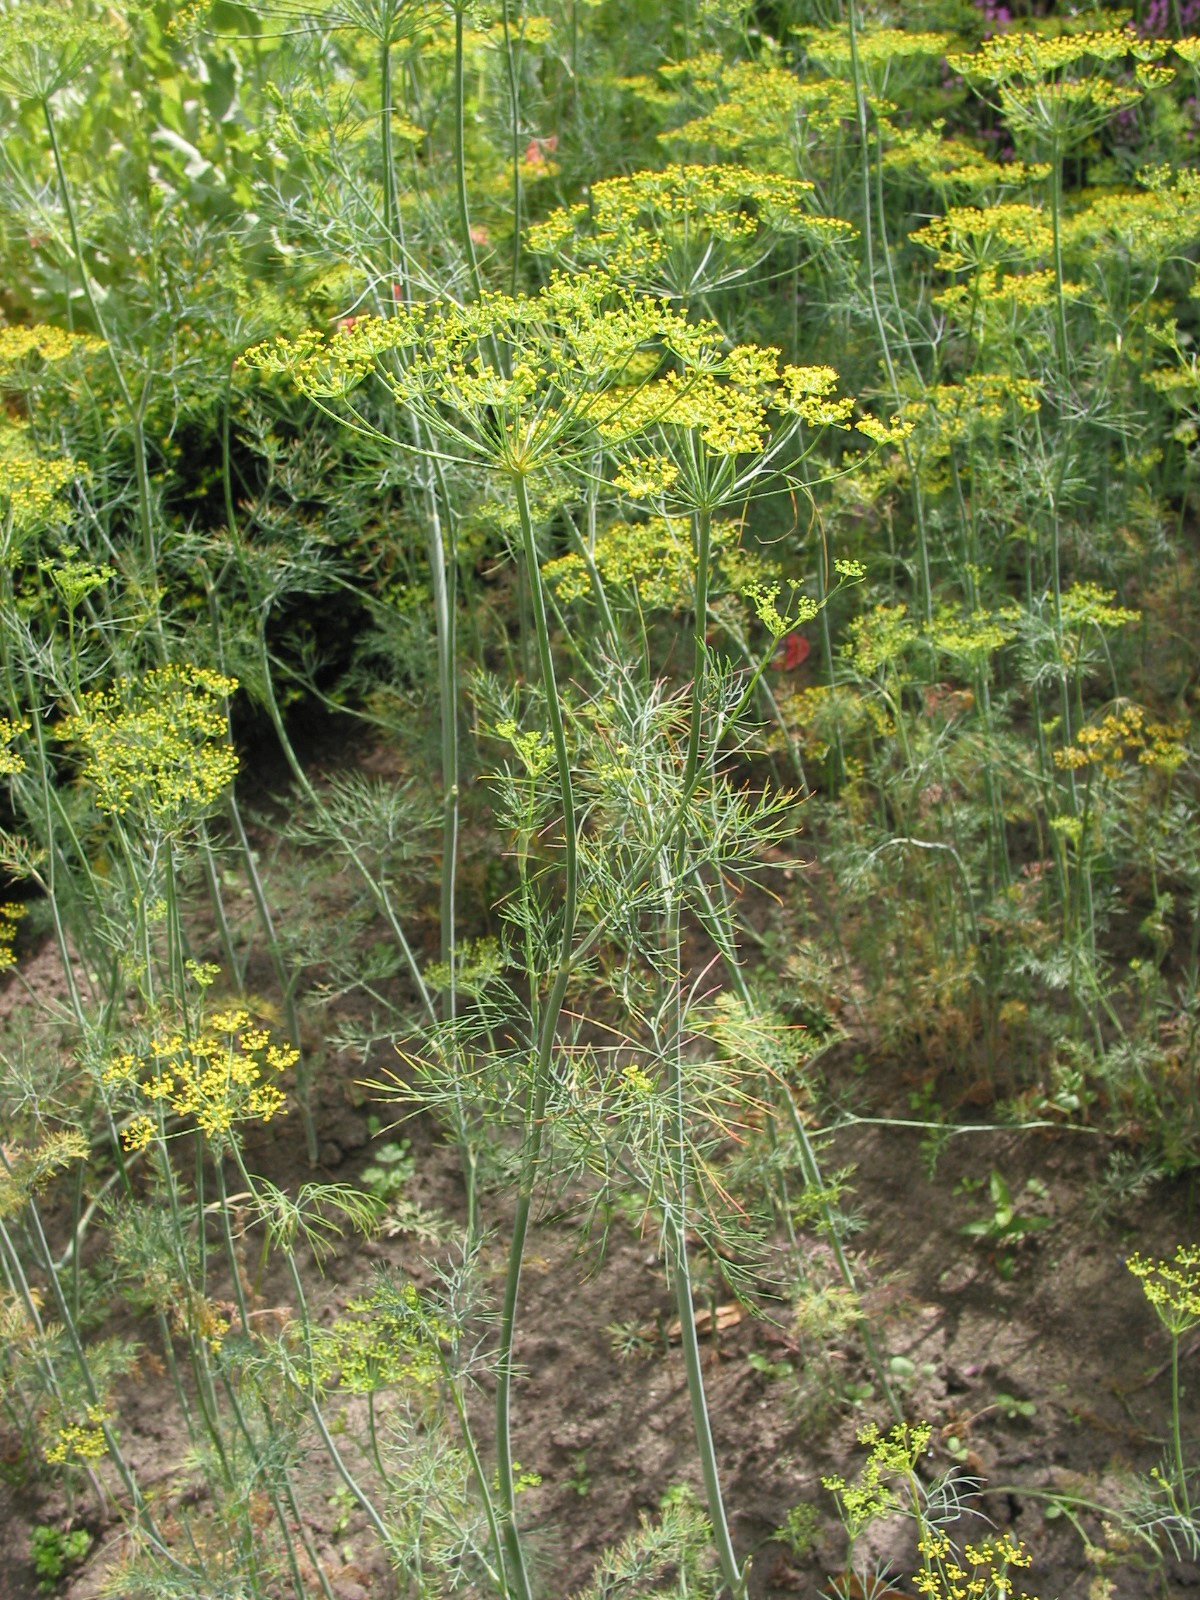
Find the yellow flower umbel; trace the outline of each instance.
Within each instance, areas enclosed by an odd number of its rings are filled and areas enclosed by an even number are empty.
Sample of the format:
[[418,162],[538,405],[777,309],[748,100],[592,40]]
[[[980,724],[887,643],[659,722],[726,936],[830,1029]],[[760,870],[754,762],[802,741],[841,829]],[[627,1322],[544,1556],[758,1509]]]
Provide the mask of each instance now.
[[[593,564],[604,586],[632,595],[639,607],[680,611],[691,604],[694,580],[694,556],[689,526],[680,519],[653,516],[644,522],[617,521],[598,531],[592,552]],[[740,526],[732,521],[715,524],[711,532],[714,567],[711,588],[713,594],[743,590],[753,583],[768,583],[779,575],[777,567],[754,552],[741,549],[737,543]],[[591,578],[584,557],[573,552],[543,564],[542,575],[562,602],[577,602],[591,596]]]
[[1114,778],[1121,773],[1123,757],[1135,757],[1140,766],[1153,768],[1172,774],[1187,761],[1188,751],[1185,743],[1190,731],[1189,722],[1166,723],[1148,720],[1142,707],[1132,705],[1108,714],[1099,722],[1086,725],[1078,730],[1073,743],[1054,752],[1055,763],[1064,771],[1098,766],[1105,777]]
[[1127,1258],[1127,1267],[1141,1283],[1144,1294],[1171,1337],[1172,1409],[1174,1465],[1173,1481],[1168,1481],[1164,1473],[1156,1471],[1154,1476],[1165,1493],[1174,1514],[1181,1514],[1189,1523],[1192,1516],[1188,1472],[1183,1450],[1180,1411],[1179,1357],[1181,1338],[1200,1323],[1200,1246],[1179,1245],[1170,1260],[1148,1260],[1135,1252]]
[[[813,153],[826,150],[843,122],[855,114],[853,87],[836,77],[802,81],[794,71],[765,55],[729,65],[703,57],[659,69],[661,78],[679,85],[676,94],[680,100],[705,102],[710,107],[660,138],[665,143],[713,147],[727,154],[744,154],[759,165],[785,171],[788,165],[800,166]],[[674,96],[636,79],[631,86],[645,98],[671,101]]]
[[[39,455],[30,443],[28,429],[23,425],[0,419],[0,559],[11,565],[21,545],[48,523],[69,518],[69,508],[63,503],[62,496],[71,483],[87,473],[83,462],[67,458],[50,459]],[[4,370],[0,360],[0,383],[4,383]]]
[[1200,1247],[1180,1245],[1171,1260],[1148,1260],[1135,1252],[1125,1260],[1129,1271],[1140,1281],[1144,1295],[1172,1336],[1178,1338],[1200,1324]]
[[919,1542],[919,1550],[926,1564],[924,1570],[912,1579],[918,1594],[929,1600],[1036,1600],[1022,1591],[1019,1597],[1008,1574],[1010,1568],[1027,1568],[1033,1563],[1023,1544],[1006,1534],[985,1541],[980,1545],[966,1544],[961,1554],[955,1550],[948,1536],[940,1528],[929,1528]]
[[0,903],[0,973],[17,964],[14,948],[18,921],[26,914],[26,906],[19,902]]
[[444,1372],[438,1352],[439,1341],[450,1339],[450,1331],[422,1301],[415,1285],[408,1283],[398,1287],[388,1284],[369,1296],[347,1303],[349,1315],[315,1334],[313,1345],[313,1364],[316,1383],[324,1390],[336,1383],[348,1393],[371,1394],[390,1388],[402,1387],[415,1397],[435,1390]]
[[154,669],[139,679],[121,679],[113,689],[86,694],[78,712],[64,719],[57,729],[59,738],[83,749],[83,776],[94,786],[97,809],[110,816],[130,818],[167,834],[176,832],[210,813],[237,772],[237,756],[229,745],[223,700],[237,688],[236,681],[199,667],[182,665]]
[[[1017,140],[1060,157],[1120,110],[1137,103],[1148,89],[1156,88],[1162,80],[1160,72],[1147,71],[1147,66],[1167,52],[1165,43],[1140,38],[1128,27],[1044,36],[1027,29],[997,35],[985,41],[974,53],[948,55],[947,64],[974,86],[995,85],[999,108]],[[1138,63],[1134,82],[1117,82],[1105,75],[1104,69],[1123,62],[1132,54]]]
[[107,20],[94,20],[76,15],[71,7],[32,2],[0,12],[0,92],[16,97],[45,103],[89,67],[110,56],[123,40],[123,31],[116,24],[117,13],[110,8]]
[[123,1143],[130,1152],[145,1148],[160,1131],[160,1119],[168,1111],[193,1122],[205,1137],[220,1142],[236,1124],[255,1121],[267,1122],[286,1111],[285,1096],[274,1080],[298,1061],[297,1051],[273,1043],[266,1029],[253,1025],[248,1011],[238,1008],[214,1012],[192,1037],[180,1032],[159,1032],[143,1051],[122,1053],[102,1074],[102,1083],[114,1089],[129,1088],[138,1103],[159,1106],[158,1117],[140,1111],[124,1126]]
[[528,231],[528,244],[535,253],[554,254],[571,267],[599,264],[625,281],[673,298],[709,292],[740,279],[760,265],[782,237],[803,241],[810,254],[854,235],[851,223],[812,214],[810,196],[815,186],[809,182],[756,172],[744,167],[717,165],[672,165],[660,172],[646,171],[594,183],[587,202],[561,209]]
[[88,1465],[104,1457],[108,1450],[104,1427],[110,1417],[101,1407],[88,1406],[86,1410],[86,1423],[69,1423],[56,1429],[55,1442],[43,1450],[45,1462],[54,1465]]
[[590,475],[603,448],[616,457],[620,481],[640,497],[666,496],[678,509],[711,511],[747,494],[764,472],[791,469],[809,448],[783,453],[802,428],[848,427],[853,401],[832,396],[837,374],[827,367],[780,367],[778,350],[747,345],[730,348],[717,323],[697,320],[662,299],[632,293],[609,272],[595,268],[573,275],[558,274],[534,297],[486,294],[470,305],[434,302],[399,308],[392,318],[363,317],[326,338],[316,332],[255,347],[244,359],[264,371],[287,373],[300,390],[324,406],[337,401],[360,431],[383,438],[350,397],[369,375],[376,374],[401,405],[425,425],[441,459],[483,464],[523,482],[540,470],[574,464]]
[[343,326],[328,340],[316,332],[255,347],[243,359],[265,371],[287,373],[301,392],[320,403],[340,401],[358,427],[375,433],[368,420],[348,403],[354,390],[374,372],[402,406],[426,423],[443,456],[492,467],[514,478],[525,478],[551,465],[594,457],[597,429],[607,427],[609,438],[626,439],[645,424],[624,415],[631,393],[630,372],[653,374],[667,362],[684,371],[713,367],[724,341],[715,323],[690,321],[686,313],[621,288],[612,275],[595,269],[575,275],[556,274],[536,297],[487,294],[465,307],[445,300],[402,307],[390,318],[365,317]]

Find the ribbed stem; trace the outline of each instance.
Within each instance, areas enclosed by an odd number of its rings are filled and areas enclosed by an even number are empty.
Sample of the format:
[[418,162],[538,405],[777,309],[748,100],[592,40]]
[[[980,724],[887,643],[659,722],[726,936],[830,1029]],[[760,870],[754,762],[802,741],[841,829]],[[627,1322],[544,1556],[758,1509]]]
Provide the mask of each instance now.
[[563,808],[564,888],[560,957],[540,1019],[532,1088],[526,1107],[525,1154],[517,1194],[500,1323],[496,1408],[497,1479],[504,1520],[504,1542],[515,1600],[533,1600],[515,1515],[515,1488],[511,1438],[512,1360],[520,1279],[534,1191],[539,1173],[545,1111],[548,1098],[555,1037],[571,973],[577,906],[577,857],[575,812],[569,755],[555,675],[527,484],[523,475],[515,474],[513,480],[520,518],[524,558],[531,597],[540,665]]

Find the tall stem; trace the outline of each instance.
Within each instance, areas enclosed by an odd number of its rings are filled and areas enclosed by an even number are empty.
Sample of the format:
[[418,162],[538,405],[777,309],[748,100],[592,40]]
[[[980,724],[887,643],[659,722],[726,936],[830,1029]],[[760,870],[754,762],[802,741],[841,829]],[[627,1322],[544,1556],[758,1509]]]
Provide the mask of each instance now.
[[[674,988],[672,1040],[670,1063],[674,1196],[664,1198],[666,1259],[677,1302],[688,1392],[716,1553],[726,1583],[734,1600],[742,1600],[746,1592],[744,1573],[734,1553],[722,1492],[703,1379],[687,1251],[688,1163],[684,1069],[683,987],[680,904],[688,866],[687,811],[680,811],[674,836],[663,853],[663,870],[669,897],[666,934]],[[706,634],[712,513],[706,506],[696,511],[693,521],[696,568],[694,590],[693,665],[688,738],[685,754],[682,789],[685,796],[694,790],[698,775],[707,672]],[[670,870],[673,858],[675,874],[672,884]]]
[[481,291],[481,282],[474,240],[472,236],[466,182],[465,155],[464,4],[459,3],[455,9],[454,102],[455,124],[455,145],[454,149],[456,190],[463,250],[468,263],[471,285],[477,297]]
[[520,167],[521,147],[520,104],[520,87],[517,68],[517,52],[512,35],[509,11],[509,0],[502,0],[502,23],[505,45],[506,68],[510,106],[511,133],[513,246],[511,272],[511,291],[515,296],[519,290],[522,233],[522,183]]
[[1172,1356],[1171,1361],[1172,1383],[1172,1409],[1173,1441],[1181,1500],[1186,1518],[1191,1521],[1191,1510],[1187,1474],[1182,1445],[1180,1411],[1179,1356],[1180,1336],[1172,1330]]
[[118,391],[129,418],[134,455],[140,525],[142,534],[144,555],[150,577],[156,572],[157,561],[143,425],[145,394],[135,403],[95,296],[82,248],[71,190],[67,178],[49,100],[43,100],[42,107],[54,163],[82,288],[98,332],[103,339]]
[[531,596],[538,651],[562,801],[565,881],[559,960],[541,1016],[531,1092],[526,1105],[525,1154],[518,1188],[500,1322],[496,1407],[497,1478],[504,1519],[504,1543],[516,1600],[533,1600],[515,1516],[515,1489],[511,1437],[512,1359],[520,1278],[535,1186],[539,1173],[545,1111],[549,1092],[554,1042],[571,972],[577,907],[577,850],[575,809],[569,756],[556,681],[526,479],[516,473],[513,480],[520,518],[523,552]]
[[[876,283],[873,209],[867,99],[863,82],[858,45],[858,31],[855,0],[849,0],[847,11],[852,74],[858,127],[863,218],[863,237],[866,259],[868,295],[893,398],[898,405],[902,397],[891,349],[891,343],[880,305]],[[918,547],[922,612],[927,623],[932,619],[931,574],[923,494],[911,447],[906,440],[902,446],[912,488]],[[888,257],[889,277],[894,285]]]
[[[733,1600],[745,1600],[747,1577],[736,1559],[726,1514],[703,1378],[687,1247],[688,1185],[689,1170],[684,1073],[683,986],[680,905],[686,868],[687,843],[681,838],[676,848],[676,871],[673,883],[668,860],[664,860],[664,879],[669,902],[666,937],[671,955],[674,1011],[669,1084],[672,1122],[671,1136],[674,1195],[664,1198],[664,1229],[667,1263],[676,1299],[688,1393],[714,1543],[721,1571]],[[693,706],[701,698],[694,685]]]

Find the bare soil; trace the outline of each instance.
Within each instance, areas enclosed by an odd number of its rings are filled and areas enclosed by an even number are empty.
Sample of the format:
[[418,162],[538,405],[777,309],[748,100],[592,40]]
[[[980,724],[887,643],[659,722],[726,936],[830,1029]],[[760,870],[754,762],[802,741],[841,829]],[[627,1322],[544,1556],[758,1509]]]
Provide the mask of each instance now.
[[[931,1177],[920,1130],[859,1124],[835,1134],[822,1154],[827,1170],[853,1165],[851,1206],[862,1225],[849,1241],[872,1331],[910,1418],[933,1424],[929,1476],[958,1463],[983,1484],[971,1510],[1024,1539],[1034,1559],[1026,1585],[1043,1600],[1131,1600],[1192,1592],[1200,1573],[1176,1562],[1162,1576],[1140,1569],[1134,1552],[1109,1549],[1102,1512],[1048,1516],[1047,1491],[1115,1505],[1131,1473],[1146,1473],[1162,1458],[1170,1427],[1169,1344],[1123,1260],[1129,1250],[1163,1256],[1196,1237],[1191,1181],[1160,1185],[1097,1221],[1094,1190],[1111,1146],[1089,1131],[968,1133],[949,1140]],[[671,1484],[699,1484],[681,1352],[670,1331],[675,1309],[651,1235],[617,1223],[602,1252],[560,1203],[535,1226],[522,1288],[515,1453],[543,1479],[520,1499],[546,1600],[563,1600],[583,1584],[603,1548],[631,1532]],[[891,1422],[853,1330],[819,1349],[798,1330],[792,1306],[765,1298],[711,1320],[708,1301],[697,1308],[709,1326],[705,1375],[738,1548],[752,1554],[752,1596],[815,1596],[845,1562],[845,1540],[822,1476],[854,1477],[865,1455],[855,1436],[866,1421]],[[338,1600],[391,1600],[398,1589],[360,1514],[346,1515],[329,1462],[316,1452],[298,1475],[305,1514]],[[132,1461],[166,1506],[189,1491],[179,1470],[186,1446],[165,1378],[148,1361],[118,1395],[122,1437]],[[11,1455],[0,1479],[0,1600],[28,1600],[38,1592],[29,1552],[33,1526],[61,1523],[67,1508],[52,1479],[28,1481]],[[361,1062],[330,1056],[318,1092],[323,1177],[356,1181],[375,1146]],[[427,1283],[432,1248],[404,1237],[343,1243],[320,1275],[311,1264],[312,1294],[322,1319],[333,1319],[384,1261]],[[417,1163],[408,1198],[461,1221],[462,1195],[456,1153],[423,1113],[405,1126]],[[985,1179],[999,1170],[1023,1208],[1053,1220],[1014,1251],[1008,1278],[1003,1250],[965,1237],[961,1229],[990,1211]],[[248,1164],[283,1185],[309,1180],[298,1116],[255,1132]],[[101,1523],[87,1503],[80,1515],[94,1537],[91,1557],[56,1591],[72,1600],[94,1600],[120,1539],[119,1522]],[[905,1115],[904,1074],[895,1062],[877,1062],[859,1083],[859,1102],[880,1116]],[[897,1573],[891,1594],[911,1595],[911,1534],[898,1522],[873,1534],[872,1550]],[[817,1508],[813,1546],[797,1556],[775,1537],[790,1508],[804,1501]],[[1185,1437],[1197,1439],[1200,1397],[1196,1350],[1188,1348],[1183,1365]],[[491,1197],[489,1264],[499,1290],[506,1238],[505,1200]],[[828,1247],[815,1232],[799,1241],[810,1282],[833,1282]],[[24,960],[26,983],[52,989],[57,965],[49,945]],[[619,1357],[610,1328],[615,1324],[641,1331],[641,1352]],[[265,1285],[267,1306],[291,1309],[283,1279]],[[348,1405],[346,1441],[364,1426],[358,1402]],[[870,1040],[856,1039],[845,1050],[869,1053]]]

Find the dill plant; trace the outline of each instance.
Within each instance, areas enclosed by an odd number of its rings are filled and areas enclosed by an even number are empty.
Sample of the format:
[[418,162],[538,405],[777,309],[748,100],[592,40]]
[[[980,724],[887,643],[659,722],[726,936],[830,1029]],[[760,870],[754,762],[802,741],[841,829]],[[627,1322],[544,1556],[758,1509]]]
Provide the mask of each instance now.
[[[501,9],[342,0],[312,9],[281,3],[228,9],[6,7],[0,13],[0,209],[13,262],[0,331],[0,663],[6,868],[41,897],[62,958],[71,1059],[50,1097],[4,1066],[14,1136],[1,1180],[7,1403],[32,1453],[124,1507],[143,1544],[128,1585],[332,1588],[297,1510],[296,1467],[315,1441],[413,1586],[463,1580],[517,1598],[533,1591],[509,1441],[522,1262],[536,1198],[551,1181],[591,1184],[598,1214],[624,1184],[657,1224],[679,1311],[709,1515],[679,1496],[601,1564],[593,1590],[665,1583],[673,1561],[697,1590],[742,1593],[694,1339],[689,1231],[748,1270],[768,1224],[823,1220],[854,1315],[852,1267],[796,1091],[807,1066],[743,952],[803,939],[791,969],[880,1028],[884,1044],[983,1069],[1019,1118],[1085,1118],[1100,1084],[1171,1166],[1193,1163],[1197,932],[1194,735],[1187,716],[1190,570],[1179,538],[1193,507],[1198,382],[1190,337],[1198,195],[1183,132],[1197,46],[1054,16],[978,43],[978,17],[940,6],[906,28],[870,4],[785,6],[775,42],[728,7]],[[245,1149],[295,1072],[313,1162],[319,1100],[300,1012],[315,972],[375,1011],[358,1044],[400,1043],[418,1096],[448,1116],[465,1169],[467,1245],[433,1295],[383,1282],[329,1331],[311,1311],[306,1259],[372,1219],[361,1195],[318,1181],[289,1194],[251,1171]],[[219,1512],[169,1537],[137,1485],[114,1401],[128,1352],[84,1333],[84,1244],[103,1229],[126,1297],[152,1320],[194,1456]],[[291,915],[283,871],[257,863],[235,789],[234,680],[276,730],[296,782],[290,842],[355,874],[353,915],[331,933]],[[362,718],[394,742],[412,786],[314,777],[295,744],[288,706],[298,696]],[[822,871],[792,885],[766,937],[746,922],[739,895],[796,829],[795,796],[737,787],[765,746],[805,789]],[[480,1353],[481,1162],[512,1178],[516,1204],[495,1357]],[[995,1543],[959,1555],[926,1517],[922,1592],[1001,1592],[1015,1554]],[[482,771],[509,867],[486,882],[461,810]],[[237,990],[261,941],[283,998],[285,1041]],[[762,1169],[745,1180],[763,1217],[729,1215],[729,1142],[754,1138]],[[419,856],[440,836],[436,959],[421,938]],[[291,1284],[295,1324],[269,1333],[256,1287],[273,1263]],[[691,929],[718,953],[724,994],[684,970]],[[312,618],[345,607],[356,635],[349,669]],[[497,1488],[471,1395],[495,1380]],[[72,1244],[51,1247],[43,1195],[69,1190]],[[343,1394],[369,1406],[364,1452],[335,1431]],[[802,627],[814,653],[797,680],[773,649]],[[1118,965],[1111,929],[1134,913],[1139,966]],[[219,973],[192,919],[200,897],[210,903]],[[910,1439],[883,1463],[914,1490]],[[262,1539],[253,1497],[265,1486],[274,1531]],[[497,899],[498,939],[468,938]],[[858,417],[841,384],[895,421]],[[256,928],[240,917],[229,877],[247,890]],[[1189,1495],[1178,1439],[1171,1492]]]
[[[664,1214],[664,1244],[681,1311],[688,1382],[717,1555],[731,1593],[745,1591],[725,1517],[696,1341],[686,1243],[689,1165],[684,1103],[686,1076],[680,909],[685,884],[698,865],[691,833],[696,824],[716,844],[716,818],[690,816],[711,760],[701,749],[711,690],[706,633],[713,512],[765,484],[780,465],[790,473],[811,447],[799,430],[848,425],[854,402],[832,398],[833,369],[781,366],[775,351],[725,344],[715,324],[693,322],[665,302],[632,293],[595,268],[574,278],[558,275],[534,298],[489,294],[466,306],[413,304],[385,318],[356,319],[329,338],[310,336],[259,347],[245,359],[269,372],[286,372],[303,392],[366,435],[387,439],[356,397],[364,380],[374,375],[428,431],[435,459],[444,465],[483,463],[500,476],[516,501],[523,561],[532,604],[550,750],[525,745],[512,719],[502,722],[533,782],[554,768],[562,819],[563,885],[553,958],[551,934],[536,927],[537,904],[524,889],[521,907],[529,981],[539,1002],[529,1018],[533,1073],[523,1094],[524,1148],[501,1317],[496,1436],[507,1580],[517,1595],[529,1594],[529,1581],[515,1518],[515,1482],[509,1441],[513,1343],[521,1269],[551,1096],[557,1031],[573,971],[617,915],[630,925],[622,900],[647,872],[660,883],[649,903],[661,918],[665,971],[673,974],[673,1017],[657,1043],[672,1086],[676,1170],[649,1190]],[[554,664],[529,483],[552,466],[593,478],[606,455],[617,458],[616,487],[689,513],[693,529],[693,679],[684,744],[646,798],[653,831],[608,891],[610,903],[585,934],[579,918],[589,892],[586,847],[576,800],[577,782]],[[728,692],[718,688],[714,750],[742,712],[749,689],[722,705]],[[757,599],[759,613],[777,636],[787,627],[768,592]],[[764,807],[761,822],[752,808],[741,825],[755,831],[771,813]],[[773,436],[768,430],[771,409],[785,422]],[[535,832],[532,815],[521,826],[527,840]],[[867,421],[863,427],[887,437],[887,429]]]

